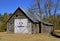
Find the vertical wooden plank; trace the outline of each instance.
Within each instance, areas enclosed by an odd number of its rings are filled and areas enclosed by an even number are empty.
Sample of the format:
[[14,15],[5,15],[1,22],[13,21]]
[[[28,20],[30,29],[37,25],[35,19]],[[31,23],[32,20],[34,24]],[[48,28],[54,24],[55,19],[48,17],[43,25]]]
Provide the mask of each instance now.
[[41,29],[42,31],[41,27],[42,28],[41,26],[41,22],[39,22],[39,33],[41,33]]
[[41,33],[43,33],[44,26],[41,22]]
[[36,30],[38,34],[39,32],[39,26],[40,25],[36,24],[37,25]]

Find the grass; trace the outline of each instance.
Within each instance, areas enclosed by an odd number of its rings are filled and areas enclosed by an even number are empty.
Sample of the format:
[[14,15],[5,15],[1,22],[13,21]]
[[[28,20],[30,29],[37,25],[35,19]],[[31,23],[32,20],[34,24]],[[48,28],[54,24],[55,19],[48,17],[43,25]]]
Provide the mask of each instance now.
[[60,30],[55,30],[54,32],[60,36]]
[[0,41],[60,41],[60,39],[58,38],[56,38],[50,35],[42,34],[8,34],[5,32],[0,32]]

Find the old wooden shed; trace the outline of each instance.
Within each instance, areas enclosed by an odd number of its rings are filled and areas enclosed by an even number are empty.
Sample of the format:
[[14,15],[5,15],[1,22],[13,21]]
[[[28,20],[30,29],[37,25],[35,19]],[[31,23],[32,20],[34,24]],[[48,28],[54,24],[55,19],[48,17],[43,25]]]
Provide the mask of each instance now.
[[53,30],[53,26],[55,25],[47,23],[39,20],[41,19],[35,14],[30,13],[29,11],[25,10],[22,8],[18,8],[8,20],[7,23],[7,32],[10,33],[17,33],[26,34],[30,34],[43,33],[51,33]]

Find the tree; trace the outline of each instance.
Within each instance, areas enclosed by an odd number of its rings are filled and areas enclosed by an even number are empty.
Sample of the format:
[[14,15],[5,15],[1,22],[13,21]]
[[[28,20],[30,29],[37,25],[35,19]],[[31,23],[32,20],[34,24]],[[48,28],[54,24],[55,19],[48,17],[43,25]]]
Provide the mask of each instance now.
[[60,9],[59,6],[60,8],[59,4],[60,0],[56,0],[55,4],[54,1],[55,0],[45,0],[44,5],[44,11],[47,17],[49,13],[49,15],[50,17],[53,13],[56,18],[56,12]]
[[42,8],[40,6],[40,0],[34,0],[34,2],[30,8],[28,10],[32,13],[34,14],[35,12],[37,16],[38,15],[40,18],[41,21],[42,17]]
[[10,18],[12,15],[12,13],[10,13],[9,16]]
[[6,23],[9,18],[9,15],[6,13],[4,13],[3,20],[2,19],[3,23]]
[[57,0],[56,5],[55,3],[54,15],[56,18],[56,13],[59,8],[59,0]]
[[54,7],[54,3],[53,0],[45,0],[44,5],[44,12],[46,15],[47,18],[49,14],[50,17],[52,14],[52,12],[50,11],[52,11]]
[[2,20],[2,16],[0,12],[0,32],[1,30]]
[[5,12],[2,20],[2,22],[0,27],[0,31],[6,31],[7,24],[6,23],[9,18],[8,14],[6,13]]
[[2,20],[2,16],[0,12],[0,23]]

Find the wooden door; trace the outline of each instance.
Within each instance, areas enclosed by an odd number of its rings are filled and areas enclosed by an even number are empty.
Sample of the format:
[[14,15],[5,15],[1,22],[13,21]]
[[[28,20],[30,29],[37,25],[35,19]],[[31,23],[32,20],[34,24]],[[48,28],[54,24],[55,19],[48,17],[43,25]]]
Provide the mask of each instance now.
[[14,33],[28,33],[27,25],[28,21],[27,19],[15,19],[14,24]]

